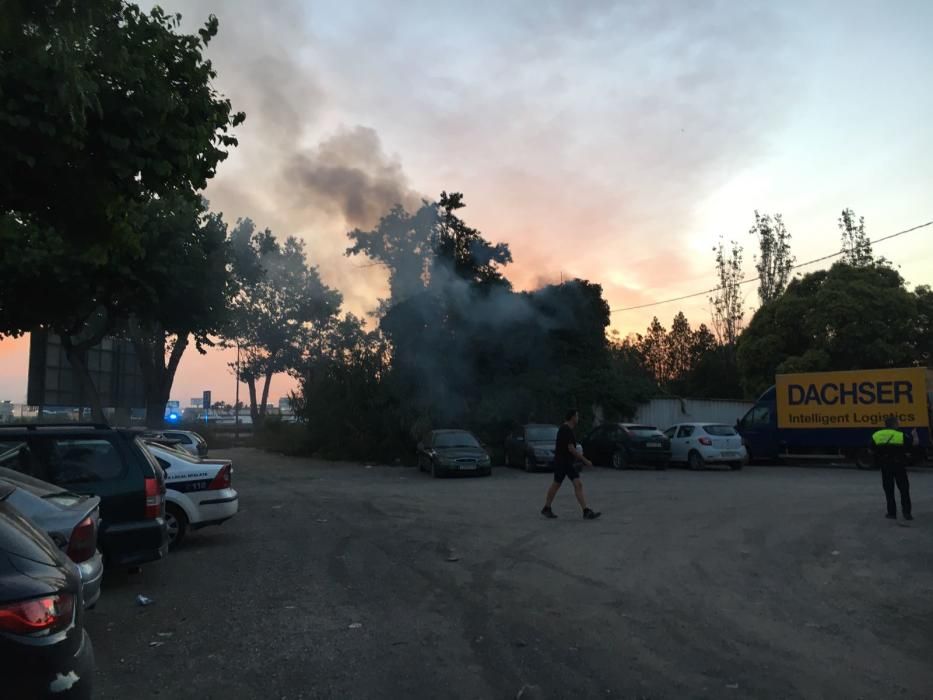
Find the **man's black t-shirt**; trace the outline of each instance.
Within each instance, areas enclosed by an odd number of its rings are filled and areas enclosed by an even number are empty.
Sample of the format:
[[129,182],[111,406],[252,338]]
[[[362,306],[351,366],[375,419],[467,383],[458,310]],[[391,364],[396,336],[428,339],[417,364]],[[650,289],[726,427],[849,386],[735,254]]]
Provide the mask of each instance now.
[[576,439],[573,431],[567,424],[562,424],[559,428],[556,439],[555,452],[555,464],[565,466],[572,466],[575,460],[568,450],[569,445],[577,446]]

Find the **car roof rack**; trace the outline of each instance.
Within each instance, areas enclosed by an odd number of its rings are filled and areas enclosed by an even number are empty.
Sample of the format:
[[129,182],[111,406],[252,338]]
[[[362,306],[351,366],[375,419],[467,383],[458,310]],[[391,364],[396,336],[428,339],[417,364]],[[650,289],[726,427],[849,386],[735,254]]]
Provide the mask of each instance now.
[[105,423],[89,423],[67,422],[60,422],[48,423],[42,422],[40,423],[28,423],[8,424],[0,425],[0,429],[13,429],[34,431],[40,428],[68,428],[83,429],[110,430],[111,426]]

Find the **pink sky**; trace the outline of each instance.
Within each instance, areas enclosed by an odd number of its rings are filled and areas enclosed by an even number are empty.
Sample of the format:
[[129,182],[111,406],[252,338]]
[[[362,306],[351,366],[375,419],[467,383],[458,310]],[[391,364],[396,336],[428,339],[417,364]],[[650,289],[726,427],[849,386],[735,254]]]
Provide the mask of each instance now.
[[[258,0],[168,0],[159,4],[184,13],[186,28],[213,11],[220,18],[220,35],[210,47],[219,89],[248,114],[237,148],[205,193],[230,224],[243,215],[281,235],[302,236],[325,281],[344,293],[345,309],[365,314],[385,291],[384,270],[343,256],[348,228],[371,225],[396,200],[411,205],[444,189],[466,194],[465,218],[491,240],[509,242],[516,262],[506,272],[519,289],[576,275],[601,283],[612,308],[642,304],[714,287],[712,247],[720,236],[744,243],[748,276],[755,276],[750,227],[754,210],[783,214],[800,261],[838,249],[837,216],[847,206],[864,215],[872,238],[933,219],[929,201],[933,177],[926,158],[933,150],[933,92],[920,89],[933,73],[933,56],[923,29],[933,24],[933,5],[921,1],[902,3],[897,14],[870,3],[851,3],[844,14],[831,2],[666,3],[542,1],[536,4],[491,2],[441,7],[436,3],[320,2],[281,0],[271,8]],[[218,399],[233,400],[234,380],[226,366],[231,354],[213,351],[203,358],[191,349],[181,364],[172,397],[184,402],[210,388]],[[877,247],[913,285],[932,282],[933,232],[930,228]],[[613,327],[624,333],[643,329],[656,313],[666,325],[679,309],[696,324],[708,320],[707,302],[701,298],[613,316]],[[26,342],[0,340],[0,399],[25,399]],[[275,400],[293,386],[287,377],[276,377],[270,396]],[[748,302],[754,306],[755,285],[748,285]]]

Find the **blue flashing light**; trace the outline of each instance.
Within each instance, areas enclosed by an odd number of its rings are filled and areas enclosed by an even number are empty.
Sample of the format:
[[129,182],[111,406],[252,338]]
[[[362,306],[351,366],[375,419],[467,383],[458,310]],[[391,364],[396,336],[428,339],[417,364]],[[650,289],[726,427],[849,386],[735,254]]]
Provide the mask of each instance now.
[[176,422],[179,420],[179,416],[177,413],[173,412],[168,415],[167,421],[172,422]]

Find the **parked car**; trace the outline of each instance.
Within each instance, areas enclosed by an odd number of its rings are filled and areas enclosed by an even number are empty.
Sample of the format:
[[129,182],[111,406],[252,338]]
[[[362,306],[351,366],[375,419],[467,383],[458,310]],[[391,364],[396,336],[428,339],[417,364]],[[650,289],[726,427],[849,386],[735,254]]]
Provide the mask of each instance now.
[[103,557],[97,546],[100,518],[98,497],[76,494],[17,472],[0,467],[0,483],[14,487],[14,491],[7,497],[10,504],[27,517],[40,529],[47,533],[56,545],[78,566],[83,588],[84,605],[89,608],[93,607],[100,597],[103,574]]
[[453,473],[470,473],[488,476],[491,475],[491,460],[489,455],[476,437],[466,430],[447,429],[430,431],[418,446],[418,465],[420,470],[430,472],[432,476],[438,477]]
[[137,430],[112,428],[102,424],[25,424],[0,427],[0,466],[20,472],[76,493],[99,497],[101,522],[98,543],[108,566],[132,566],[163,558],[168,552],[168,536],[165,523],[165,474],[140,438]]
[[505,445],[506,466],[520,466],[530,473],[541,468],[553,468],[554,454],[558,426],[550,424],[530,424],[519,427],[507,437]]
[[232,487],[232,461],[219,459],[209,460],[195,457],[179,447],[167,446],[154,441],[147,441],[147,447],[166,474],[166,521],[170,546],[176,546],[183,540],[189,529],[198,529],[211,525],[219,525],[235,516],[238,511],[238,493]]
[[147,436],[159,441],[163,441],[177,446],[192,455],[198,457],[207,457],[208,453],[208,447],[207,443],[202,436],[195,432],[183,430],[167,430],[147,435]]
[[741,469],[748,457],[743,440],[735,428],[727,425],[712,423],[683,423],[671,427],[664,433],[671,441],[672,456],[671,462],[687,464],[690,469],[696,470],[701,469],[707,464],[727,464],[734,470]]
[[51,540],[8,502],[15,488],[7,484],[0,484],[0,680],[3,700],[26,700],[60,698],[87,700],[91,697],[94,671],[94,656],[91,642],[84,628],[84,605],[81,581],[77,568]]
[[581,443],[584,453],[594,464],[622,469],[639,464],[653,465],[657,469],[665,468],[671,457],[671,444],[669,439],[654,426],[626,423],[609,423],[596,427]]

